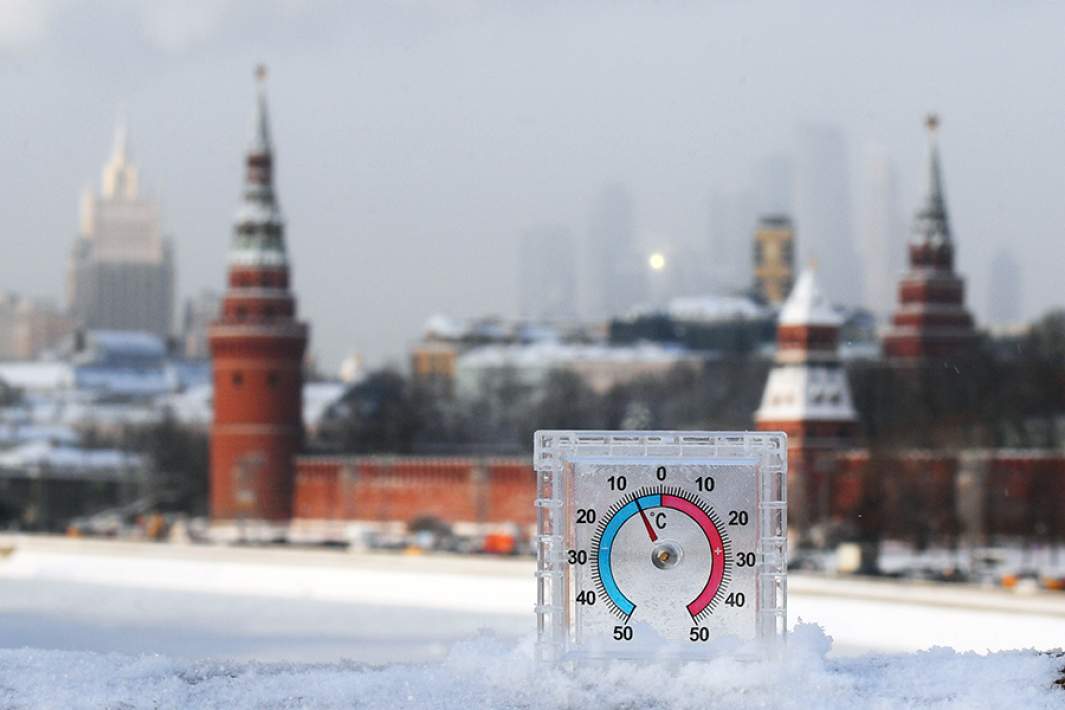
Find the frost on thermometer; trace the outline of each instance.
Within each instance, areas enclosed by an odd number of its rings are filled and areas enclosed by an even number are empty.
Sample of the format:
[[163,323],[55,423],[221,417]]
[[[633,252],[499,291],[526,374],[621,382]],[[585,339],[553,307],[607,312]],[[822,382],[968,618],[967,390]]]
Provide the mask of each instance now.
[[786,436],[780,433],[692,432],[616,432],[540,431],[535,434],[535,464],[538,486],[538,592],[537,607],[540,657],[551,660],[573,660],[582,658],[699,657],[708,655],[717,639],[764,640],[783,636],[786,620]]

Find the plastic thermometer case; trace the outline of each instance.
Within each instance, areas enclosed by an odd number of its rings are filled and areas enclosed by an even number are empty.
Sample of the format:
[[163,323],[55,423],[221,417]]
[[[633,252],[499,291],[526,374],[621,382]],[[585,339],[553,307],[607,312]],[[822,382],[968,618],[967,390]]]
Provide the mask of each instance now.
[[724,646],[757,649],[775,646],[786,632],[787,515],[787,435],[774,432],[539,431],[535,434],[534,463],[537,480],[537,577],[538,657],[549,662],[604,658],[706,658]]

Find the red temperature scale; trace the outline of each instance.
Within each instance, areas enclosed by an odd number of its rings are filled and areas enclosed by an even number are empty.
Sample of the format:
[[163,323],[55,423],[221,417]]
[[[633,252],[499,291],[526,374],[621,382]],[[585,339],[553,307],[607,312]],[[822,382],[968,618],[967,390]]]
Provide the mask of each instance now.
[[785,434],[769,432],[538,431],[535,435],[534,458],[538,490],[537,507],[538,655],[545,660],[567,661],[585,658],[705,658],[725,644],[756,648],[744,642],[769,642],[784,637],[786,622],[787,519],[786,510],[787,447]]

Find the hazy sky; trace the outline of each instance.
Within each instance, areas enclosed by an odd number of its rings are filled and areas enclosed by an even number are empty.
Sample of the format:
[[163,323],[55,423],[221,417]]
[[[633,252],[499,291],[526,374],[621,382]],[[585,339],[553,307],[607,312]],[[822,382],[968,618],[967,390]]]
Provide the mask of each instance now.
[[252,68],[267,63],[280,195],[302,314],[312,323],[312,348],[329,368],[354,349],[376,362],[400,356],[433,312],[467,315],[516,311],[515,261],[519,234],[536,223],[561,223],[583,239],[593,196],[610,180],[628,184],[635,199],[639,234],[648,246],[705,235],[710,191],[745,185],[765,155],[789,148],[798,122],[833,122],[842,126],[856,161],[867,143],[884,145],[898,167],[907,222],[921,187],[925,146],[921,117],[931,108],[943,115],[941,146],[959,257],[979,319],[988,308],[987,274],[993,253],[1011,247],[1024,273],[1024,316],[1065,303],[1060,272],[1065,261],[1065,4],[1048,2],[816,3],[408,0],[349,2],[0,0],[0,235],[0,289],[60,298],[68,250],[76,233],[78,191],[99,179],[119,105],[127,106],[133,154],[147,188],[163,202],[166,231],[175,237],[181,298],[204,287],[221,288],[253,98]]

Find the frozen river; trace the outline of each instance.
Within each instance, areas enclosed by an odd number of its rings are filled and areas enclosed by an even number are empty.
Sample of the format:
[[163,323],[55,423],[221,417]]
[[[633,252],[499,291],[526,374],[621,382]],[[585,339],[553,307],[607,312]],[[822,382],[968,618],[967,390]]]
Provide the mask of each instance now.
[[[320,662],[344,659],[374,663],[442,658],[452,643],[485,631],[514,640],[532,633],[533,563],[529,560],[360,554],[323,551],[181,547],[126,543],[82,542],[45,538],[23,538],[0,564],[0,646],[133,653],[160,653],[172,656]],[[1024,595],[971,588],[792,576],[788,618],[820,624],[834,640],[833,654],[910,651],[939,646],[981,652],[1019,648],[1049,649],[1065,644],[1065,593]]]

